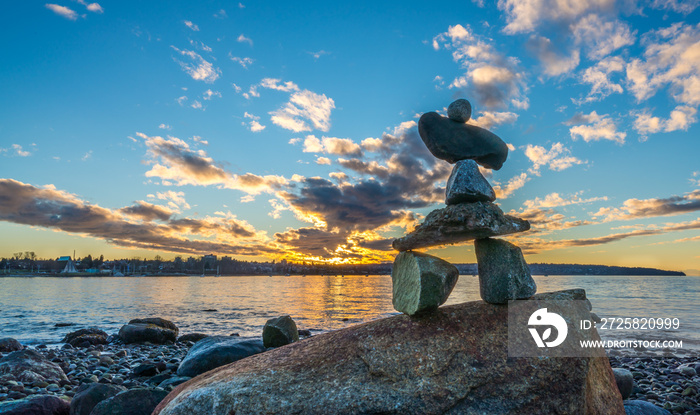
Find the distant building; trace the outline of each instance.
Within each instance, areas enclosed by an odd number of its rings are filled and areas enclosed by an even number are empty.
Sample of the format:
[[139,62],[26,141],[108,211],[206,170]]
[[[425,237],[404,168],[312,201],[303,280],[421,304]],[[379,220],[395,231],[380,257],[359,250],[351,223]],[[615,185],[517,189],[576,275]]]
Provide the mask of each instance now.
[[67,258],[67,262],[64,268],[61,272],[62,274],[65,273],[76,273],[78,272],[71,258],[72,257],[63,257],[59,258],[59,262],[60,260],[61,262],[62,258]]

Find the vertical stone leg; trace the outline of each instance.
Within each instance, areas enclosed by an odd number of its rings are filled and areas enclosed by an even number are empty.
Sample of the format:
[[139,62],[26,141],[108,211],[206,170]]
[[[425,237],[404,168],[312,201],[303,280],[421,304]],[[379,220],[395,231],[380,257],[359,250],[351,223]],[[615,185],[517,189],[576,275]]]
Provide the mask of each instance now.
[[526,299],[536,294],[536,285],[531,275],[520,248],[506,241],[499,239],[484,238],[475,240],[475,249],[477,259],[481,298],[488,303],[497,304],[506,304],[509,300]]

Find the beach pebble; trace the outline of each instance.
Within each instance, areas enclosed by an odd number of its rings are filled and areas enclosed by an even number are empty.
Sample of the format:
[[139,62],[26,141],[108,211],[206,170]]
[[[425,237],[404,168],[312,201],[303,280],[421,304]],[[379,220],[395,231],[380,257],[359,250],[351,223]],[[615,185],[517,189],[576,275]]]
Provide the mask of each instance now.
[[687,366],[681,366],[679,369],[680,373],[684,376],[688,377],[692,377],[697,375],[695,368]]
[[481,299],[489,303],[496,304],[506,304],[509,300],[526,299],[536,294],[536,284],[531,275],[520,248],[506,241],[499,239],[486,238],[475,240],[474,245],[477,259]]
[[70,409],[70,405],[67,401],[51,395],[37,395],[29,397],[21,397],[14,401],[8,401],[0,402],[0,414],[7,415],[67,415]]
[[466,123],[470,119],[471,115],[472,109],[471,105],[469,101],[465,99],[459,99],[454,101],[448,106],[447,113],[449,119],[461,123]]
[[392,269],[392,299],[393,307],[398,311],[410,315],[414,315],[434,310],[446,302],[459,277],[459,270],[450,263],[432,255],[410,251],[399,253],[395,259]]
[[629,370],[621,368],[613,368],[613,372],[617,386],[622,396],[623,400],[629,398],[632,392],[634,385],[634,379],[631,372]]
[[141,415],[150,415],[161,400],[169,393],[161,389],[153,388],[148,389],[135,389],[122,392],[103,401],[96,405],[90,414],[93,415],[111,415],[118,414]]
[[624,402],[624,404],[626,415],[672,415],[668,411],[664,409],[652,404],[652,403],[640,400],[629,400]]
[[262,341],[256,339],[250,340],[242,340],[226,336],[211,336],[197,342],[189,351],[177,370],[177,375],[193,377],[213,369],[261,352],[266,351]]
[[472,160],[460,160],[455,164],[446,184],[446,198],[445,203],[449,205],[472,202],[483,201],[493,202],[496,198],[495,192],[488,182],[481,173],[476,162]]
[[299,340],[298,330],[296,325],[292,318],[288,315],[269,319],[266,323],[263,329],[262,338],[263,336],[263,343],[265,347],[280,347],[295,342]]
[[177,340],[179,342],[190,342],[195,343],[200,340],[209,336],[207,334],[199,333],[190,333],[185,335],[180,336]]
[[116,395],[121,392],[126,391],[126,388],[119,386],[95,383],[82,387],[75,395],[70,404],[70,415],[89,415],[96,405],[102,401]]
[[9,353],[15,351],[22,350],[23,346],[14,338],[2,338],[0,341],[0,352]]

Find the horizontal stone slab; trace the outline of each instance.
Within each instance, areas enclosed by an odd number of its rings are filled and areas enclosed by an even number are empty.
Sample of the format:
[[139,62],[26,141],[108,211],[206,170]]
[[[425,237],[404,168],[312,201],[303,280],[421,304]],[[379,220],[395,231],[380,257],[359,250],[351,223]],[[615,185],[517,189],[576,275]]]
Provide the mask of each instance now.
[[504,214],[498,206],[490,202],[477,202],[452,205],[432,211],[414,231],[401,238],[394,240],[392,244],[393,248],[399,251],[406,251],[415,249],[463,242],[471,240],[526,231],[530,229],[529,221]]

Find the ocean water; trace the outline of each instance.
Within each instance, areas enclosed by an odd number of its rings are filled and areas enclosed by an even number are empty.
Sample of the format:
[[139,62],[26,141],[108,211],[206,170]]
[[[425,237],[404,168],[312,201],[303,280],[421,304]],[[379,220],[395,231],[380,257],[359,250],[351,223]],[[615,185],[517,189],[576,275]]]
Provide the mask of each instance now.
[[[169,277],[0,277],[0,337],[14,337],[24,344],[58,344],[66,333],[82,328],[93,326],[115,335],[121,326],[133,318],[160,317],[173,321],[180,329],[180,334],[198,332],[223,335],[237,333],[242,337],[259,337],[267,319],[287,314],[292,316],[300,329],[308,329],[315,333],[336,329],[396,314],[391,302],[391,278],[387,276],[289,276]],[[584,288],[598,316],[608,318],[677,318],[680,324],[679,330],[650,330],[644,331],[598,330],[603,339],[625,339],[636,338],[648,340],[682,340],[684,349],[700,350],[700,277],[618,276],[535,276],[539,293],[574,288]],[[479,300],[478,277],[462,275],[446,304]],[[57,328],[57,324],[72,324]]]

